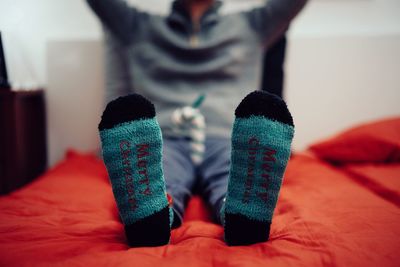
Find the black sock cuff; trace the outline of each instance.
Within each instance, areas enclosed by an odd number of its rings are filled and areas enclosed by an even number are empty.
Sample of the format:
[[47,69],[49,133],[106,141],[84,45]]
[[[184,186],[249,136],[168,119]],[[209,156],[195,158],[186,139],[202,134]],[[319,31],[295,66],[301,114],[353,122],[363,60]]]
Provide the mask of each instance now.
[[155,117],[155,109],[153,104],[148,100],[144,97],[138,94],[131,94],[131,95],[120,97],[108,103],[103,113],[99,126],[98,125],[99,130],[108,129],[112,128],[116,125],[122,123],[137,120]]
[[243,215],[239,214],[235,214],[225,213],[225,226],[224,224],[225,232],[225,239],[226,243],[230,246],[247,245],[268,241],[269,239],[271,222],[269,221],[263,222],[250,219]]
[[281,98],[277,96],[264,91],[254,91],[246,96],[241,102],[237,108],[235,112],[235,116],[239,118],[247,118],[253,115],[256,116],[263,116],[269,119],[275,120],[289,125],[294,126],[293,119],[289,111],[285,102]]
[[162,246],[168,244],[170,237],[170,224],[169,205],[160,211],[153,214],[138,221],[131,225],[125,225],[125,231],[128,242],[131,247],[149,247]]

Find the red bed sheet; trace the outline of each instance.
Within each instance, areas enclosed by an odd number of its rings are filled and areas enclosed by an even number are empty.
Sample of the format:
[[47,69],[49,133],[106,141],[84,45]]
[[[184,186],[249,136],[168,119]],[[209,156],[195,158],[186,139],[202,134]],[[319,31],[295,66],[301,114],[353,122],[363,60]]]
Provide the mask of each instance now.
[[352,164],[344,166],[344,170],[357,182],[361,185],[369,189],[376,194],[390,202],[400,208],[400,163],[394,163],[392,164]]
[[400,210],[396,205],[360,184],[342,170],[338,170],[319,160],[305,155],[294,156],[290,161],[272,225],[270,241],[250,246],[228,247],[223,241],[223,228],[209,221],[207,212],[199,198],[192,199],[183,226],[173,231],[170,245],[154,248],[128,248],[126,242],[104,166],[95,156],[69,153],[65,160],[33,183],[10,195],[0,198],[0,266],[184,266],[369,266],[400,266]]

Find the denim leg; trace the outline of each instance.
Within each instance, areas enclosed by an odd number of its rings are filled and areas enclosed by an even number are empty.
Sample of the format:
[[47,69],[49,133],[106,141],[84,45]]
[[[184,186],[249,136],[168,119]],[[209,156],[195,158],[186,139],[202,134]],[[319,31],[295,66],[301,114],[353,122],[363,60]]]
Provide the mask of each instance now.
[[175,218],[173,224],[173,229],[181,225],[184,212],[187,203],[192,194],[192,192],[195,182],[196,175],[194,166],[190,158],[189,149],[189,143],[186,139],[170,138],[164,138],[163,143],[163,168],[167,192],[173,198],[173,209],[175,214]]
[[208,137],[205,143],[206,147],[203,164],[202,162],[199,169],[200,173],[200,189],[205,200],[211,208],[214,220],[218,223],[221,223],[220,212],[224,199],[226,195],[229,177],[231,147],[231,141],[229,138],[215,137]]

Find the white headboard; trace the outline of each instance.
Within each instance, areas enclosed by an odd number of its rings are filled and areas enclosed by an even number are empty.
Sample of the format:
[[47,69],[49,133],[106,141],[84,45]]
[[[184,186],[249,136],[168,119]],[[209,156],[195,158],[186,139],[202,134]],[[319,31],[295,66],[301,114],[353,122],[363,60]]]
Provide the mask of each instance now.
[[98,147],[99,142],[97,128],[103,107],[104,83],[104,71],[103,48],[101,40],[77,40],[75,41],[50,41],[47,45],[47,54],[46,59],[47,63],[48,85],[46,95],[47,109],[49,165],[53,165],[56,161],[61,160],[67,148],[74,148],[83,151],[95,151]]

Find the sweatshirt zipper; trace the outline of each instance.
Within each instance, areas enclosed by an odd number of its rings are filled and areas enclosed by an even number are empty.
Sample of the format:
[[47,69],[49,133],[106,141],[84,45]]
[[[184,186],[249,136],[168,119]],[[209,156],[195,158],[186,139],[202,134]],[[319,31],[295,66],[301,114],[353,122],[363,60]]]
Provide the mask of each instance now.
[[198,47],[199,43],[199,37],[200,27],[200,23],[197,22],[193,24],[193,26],[192,33],[190,37],[190,46],[193,47]]

